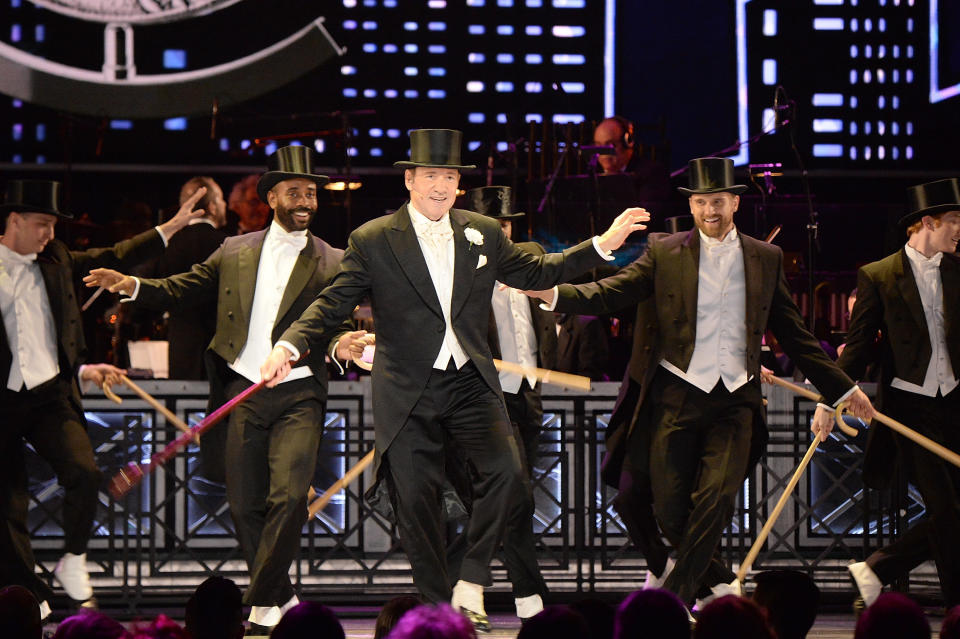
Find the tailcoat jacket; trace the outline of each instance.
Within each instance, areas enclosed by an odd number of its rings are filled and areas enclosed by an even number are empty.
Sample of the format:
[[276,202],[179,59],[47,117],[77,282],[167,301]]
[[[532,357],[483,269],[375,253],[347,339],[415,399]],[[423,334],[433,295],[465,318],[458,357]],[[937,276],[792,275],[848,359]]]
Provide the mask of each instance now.
[[[699,231],[693,230],[672,234],[652,234],[643,256],[613,275],[594,283],[560,287],[555,311],[588,314],[609,313],[639,303],[628,379],[613,420],[607,434],[607,454],[603,471],[604,481],[617,486],[628,436],[639,429],[638,436],[630,445],[640,447],[640,452],[630,452],[638,459],[646,458],[646,445],[652,428],[646,392],[663,358],[685,372],[689,366],[696,342],[700,243]],[[752,378],[748,383],[759,384],[760,356],[764,330],[771,329],[785,351],[831,404],[855,385],[821,349],[818,341],[805,326],[788,287],[782,265],[782,251],[777,247],[740,233],[746,289],[746,370]],[[768,437],[761,406],[756,407],[748,473],[765,448]]]
[[[377,463],[404,424],[426,386],[444,338],[446,324],[441,307],[406,204],[392,214],[368,222],[351,233],[340,270],[329,287],[281,337],[301,351],[325,340],[362,297],[369,295],[377,332],[377,350],[372,372],[372,384]],[[549,288],[605,262],[588,240],[560,254],[533,255],[520,249],[504,236],[496,219],[468,211],[451,208],[449,217],[453,231],[454,267],[450,319],[458,341],[490,389],[502,399],[498,376],[492,360],[488,337],[492,292],[496,280],[523,291]]]
[[[49,300],[57,342],[57,354],[61,377],[75,378],[77,370],[86,359],[87,350],[76,289],[81,278],[91,269],[100,267],[119,269],[125,269],[160,255],[164,249],[164,243],[156,229],[151,229],[130,239],[122,241],[109,248],[100,248],[83,251],[70,251],[64,243],[58,240],[50,241],[37,258]],[[5,386],[12,362],[9,340],[2,322],[0,322],[0,378]],[[79,393],[77,389],[73,399],[79,414],[83,415],[79,402]]]
[[[883,259],[864,266],[858,271],[857,301],[853,309],[845,347],[838,361],[842,369],[854,379],[862,379],[869,364],[879,363],[881,379],[879,408],[883,407],[883,391],[895,377],[917,385],[923,384],[932,353],[932,347],[918,287],[905,250],[901,249]],[[947,351],[955,374],[960,374],[960,308],[957,303],[960,293],[960,256],[944,253],[940,266]],[[875,426],[869,432],[864,463],[864,480],[870,487],[888,486],[896,460],[896,436],[889,428]]]

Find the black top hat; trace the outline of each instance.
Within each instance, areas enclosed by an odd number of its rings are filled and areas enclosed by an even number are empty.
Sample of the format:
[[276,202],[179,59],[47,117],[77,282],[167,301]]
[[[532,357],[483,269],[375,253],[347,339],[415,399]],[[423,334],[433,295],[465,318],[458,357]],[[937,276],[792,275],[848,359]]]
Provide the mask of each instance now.
[[464,205],[468,209],[496,219],[504,220],[518,218],[524,216],[524,212],[512,212],[512,188],[505,186],[486,186],[466,191]]
[[444,129],[417,129],[410,132],[410,138],[411,152],[409,161],[399,161],[394,163],[394,167],[409,168],[424,167],[447,168],[462,170],[467,169],[475,169],[476,165],[461,165],[461,143],[462,133],[456,130]]
[[44,180],[10,180],[7,184],[4,200],[0,207],[0,214],[4,214],[14,211],[21,213],[44,213],[72,219],[73,214],[59,210],[59,203],[60,183],[56,181]]
[[687,195],[726,192],[738,194],[747,190],[747,185],[734,184],[734,163],[730,158],[707,157],[693,159],[688,162],[688,188],[678,187],[679,191]]
[[956,178],[949,178],[919,185],[908,188],[908,213],[900,219],[900,225],[906,227],[925,215],[931,215],[952,210],[960,210],[960,180]]
[[321,187],[329,182],[328,177],[314,173],[313,166],[313,151],[309,147],[297,145],[279,148],[267,158],[268,170],[261,177],[257,186],[258,195],[263,202],[267,204],[267,192],[278,183],[285,180],[300,178],[311,180]]

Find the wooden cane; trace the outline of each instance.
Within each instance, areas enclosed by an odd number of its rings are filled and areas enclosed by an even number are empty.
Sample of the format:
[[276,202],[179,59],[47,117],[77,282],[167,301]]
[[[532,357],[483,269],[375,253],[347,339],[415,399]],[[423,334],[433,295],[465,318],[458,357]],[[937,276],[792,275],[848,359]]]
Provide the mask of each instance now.
[[[238,405],[266,386],[266,381],[262,381],[250,386],[213,412],[208,415],[200,422],[179,436],[162,450],[152,456],[150,461],[145,468],[135,462],[131,462],[124,468],[117,472],[111,480],[108,489],[114,499],[119,500],[142,481],[144,477],[163,465],[181,449],[196,437],[200,436],[225,417]],[[302,353],[300,359],[306,358],[310,351]]]
[[[900,422],[880,412],[876,412],[873,419],[885,425],[929,451],[956,466],[960,468],[960,455],[912,429]],[[809,390],[773,376],[773,382],[808,398],[814,401],[822,401],[821,397]],[[836,422],[839,428],[850,437],[855,437],[859,432],[844,423],[841,418],[843,410],[838,408],[836,412]]]
[[751,547],[736,576],[738,581],[743,582],[752,565],[759,553],[761,548],[773,526],[791,495],[804,471],[812,458],[819,444],[819,439],[815,436],[802,460],[788,483],[765,524]]
[[493,359],[494,364],[498,371],[508,372],[525,376],[530,375],[545,383],[587,391],[591,390],[591,381],[588,377],[540,368],[532,367],[526,367],[516,363]]
[[[173,424],[176,428],[185,433],[190,432],[191,428],[166,407],[136,384],[125,375],[121,375],[119,379],[135,393],[166,418],[169,423]],[[194,438],[195,443],[199,446],[200,442],[199,435],[195,433]]]
[[107,398],[117,404],[122,404],[122,398],[115,394],[109,384],[105,383],[101,385],[102,391]]
[[[781,379],[777,377],[771,377],[772,383],[778,385],[815,402],[821,402],[825,401],[822,396],[806,388]],[[841,418],[842,410],[838,407],[835,413],[837,426],[843,433],[849,437],[858,437],[859,431],[843,422]]]
[[880,422],[948,462],[960,468],[960,455],[899,422],[881,413],[877,412],[874,417],[875,420]]
[[355,465],[351,468],[319,497],[310,503],[308,510],[308,519],[312,519],[330,502],[332,498],[347,486],[371,464],[376,453],[372,449]]

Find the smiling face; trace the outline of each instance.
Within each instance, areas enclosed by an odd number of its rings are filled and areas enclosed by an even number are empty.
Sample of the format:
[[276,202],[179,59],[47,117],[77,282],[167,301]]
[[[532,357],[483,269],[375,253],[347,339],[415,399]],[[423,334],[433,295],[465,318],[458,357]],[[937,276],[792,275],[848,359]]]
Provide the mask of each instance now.
[[946,212],[936,218],[925,216],[921,220],[929,236],[929,247],[934,251],[949,253],[955,252],[960,238],[960,210]]
[[10,212],[7,218],[5,230],[2,241],[8,248],[22,255],[42,252],[45,247],[55,236],[54,231],[57,219],[55,215],[43,213],[26,213]]
[[317,209],[317,186],[313,181],[302,178],[295,178],[277,183],[268,193],[268,203],[275,212],[275,217],[278,223],[288,232],[306,230],[309,226],[311,220]]
[[739,196],[724,192],[706,194],[694,194],[690,196],[689,201],[690,210],[697,228],[708,237],[722,240],[733,227],[733,216],[739,205]]
[[405,170],[404,177],[406,187],[410,193],[410,200],[415,209],[430,220],[438,220],[452,208],[455,200],[460,174],[458,169],[427,167],[419,167]]

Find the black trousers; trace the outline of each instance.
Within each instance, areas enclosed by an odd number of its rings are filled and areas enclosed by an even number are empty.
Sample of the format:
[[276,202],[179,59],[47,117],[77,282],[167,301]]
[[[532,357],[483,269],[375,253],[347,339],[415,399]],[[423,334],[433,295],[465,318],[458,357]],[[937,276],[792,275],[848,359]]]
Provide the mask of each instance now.
[[748,382],[733,392],[728,392],[721,382],[708,394],[682,380],[662,368],[655,375],[649,395],[654,403],[653,410],[654,430],[651,442],[651,482],[654,499],[654,509],[663,532],[676,552],[676,565],[663,586],[689,604],[704,587],[732,581],[736,575],[720,561],[717,551],[723,531],[730,522],[748,463],[754,411],[758,409],[761,399],[758,385]]
[[[314,377],[279,384],[276,388],[265,388],[234,409],[229,418],[226,452],[226,483],[227,495],[239,542],[250,573],[250,584],[244,596],[244,604],[259,606],[283,605],[295,595],[288,571],[300,545],[301,532],[307,518],[306,503],[308,490],[314,474],[322,432],[325,406],[322,389]],[[236,374],[226,385],[227,397],[234,397],[251,383]]]
[[[960,490],[960,470],[905,438],[896,436],[907,477],[921,493],[926,507],[926,519],[913,527],[894,543],[873,553],[867,561],[883,584],[887,584],[904,575],[924,561],[933,559],[936,564],[947,608],[960,604]],[[954,451],[960,450],[960,429],[956,420],[960,412],[960,389],[955,389],[947,396],[929,397],[889,388],[884,407],[890,416],[906,423],[922,434]],[[887,428],[876,423],[875,428]]]
[[96,463],[84,420],[72,396],[75,392],[72,380],[59,377],[34,389],[15,392],[4,389],[0,393],[4,425],[0,430],[0,550],[0,585],[18,584],[30,589],[40,602],[53,596],[51,589],[34,574],[35,560],[32,552],[27,524],[29,501],[24,441],[28,443],[53,469],[64,491],[63,508],[64,550],[78,555],[86,551],[97,507],[97,495],[102,475]]
[[486,384],[473,364],[469,362],[459,370],[433,371],[420,398],[398,434],[385,452],[387,476],[402,542],[410,560],[415,585],[428,602],[448,602],[452,594],[450,585],[456,575],[450,575],[446,559],[447,533],[441,498],[445,477],[444,437],[454,440],[472,466],[472,511],[465,530],[465,548],[459,572],[460,579],[483,585],[491,585],[490,563],[503,538],[507,525],[517,530],[531,525],[532,509],[529,486],[524,477],[519,451],[502,403]]

